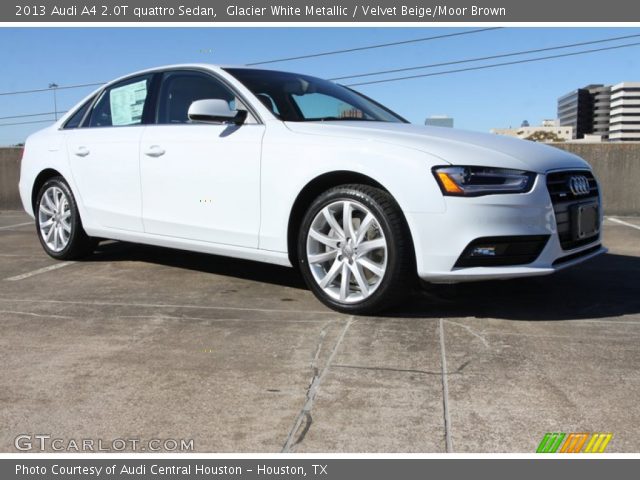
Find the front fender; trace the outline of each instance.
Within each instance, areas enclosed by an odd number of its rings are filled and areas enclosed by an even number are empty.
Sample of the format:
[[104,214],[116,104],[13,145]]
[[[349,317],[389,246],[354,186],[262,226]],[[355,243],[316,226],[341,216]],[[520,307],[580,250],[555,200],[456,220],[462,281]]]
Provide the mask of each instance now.
[[431,167],[443,163],[441,159],[414,149],[372,141],[365,142],[344,138],[291,134],[281,137],[269,136],[268,131],[263,145],[262,174],[260,248],[287,253],[287,236],[290,212],[299,193],[314,179],[332,172],[351,172],[369,177],[384,187],[396,200],[403,212],[439,213],[445,211],[445,203],[436,181],[431,172]]

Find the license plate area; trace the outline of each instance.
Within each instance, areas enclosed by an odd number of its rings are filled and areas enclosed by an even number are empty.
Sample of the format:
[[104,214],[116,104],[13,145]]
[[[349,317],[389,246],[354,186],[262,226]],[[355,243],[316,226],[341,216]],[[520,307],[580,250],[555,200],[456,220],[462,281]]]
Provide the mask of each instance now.
[[581,240],[595,236],[600,232],[600,218],[598,202],[589,202],[573,205],[571,208],[572,230],[572,236],[574,240]]

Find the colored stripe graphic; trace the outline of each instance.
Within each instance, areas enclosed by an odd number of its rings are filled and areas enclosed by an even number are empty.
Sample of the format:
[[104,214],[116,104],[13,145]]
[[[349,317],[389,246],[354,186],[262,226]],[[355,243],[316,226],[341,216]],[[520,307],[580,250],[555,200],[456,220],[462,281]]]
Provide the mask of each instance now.
[[560,450],[560,453],[568,453],[568,450],[573,449],[573,443],[575,443],[574,438],[575,440],[574,434],[572,433],[567,436],[567,437],[565,441]]
[[543,438],[538,447],[536,451],[536,453],[544,453],[546,445],[549,439],[552,434],[550,433],[546,433]]
[[578,441],[574,450],[574,453],[580,453],[582,449],[583,446],[586,442],[589,437],[589,433],[585,433],[581,434],[578,435],[581,435],[581,439]]
[[583,446],[589,436],[589,433],[572,433],[568,435],[568,436],[561,449],[560,448],[560,453],[579,453]]
[[547,433],[543,438],[536,452],[539,453],[555,453],[560,445],[566,434],[564,433]]
[[585,450],[585,453],[603,453],[611,439],[613,435],[610,433],[600,433],[598,434],[594,434],[588,444]]
[[[589,433],[584,432],[580,433],[546,433],[538,446],[536,453],[603,453],[614,435],[611,433]],[[583,450],[585,443],[587,447]]]

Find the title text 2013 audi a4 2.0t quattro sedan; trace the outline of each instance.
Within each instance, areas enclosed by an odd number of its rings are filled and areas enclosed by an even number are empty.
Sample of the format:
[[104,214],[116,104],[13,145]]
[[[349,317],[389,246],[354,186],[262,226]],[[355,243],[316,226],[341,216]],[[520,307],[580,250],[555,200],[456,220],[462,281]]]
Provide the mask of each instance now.
[[34,217],[42,248],[55,259],[70,259],[91,253],[98,240],[106,238],[208,253],[298,267],[310,289],[324,303],[342,312],[372,313],[390,305],[408,290],[415,277],[430,282],[456,282],[549,274],[602,253],[600,229],[602,217],[598,185],[588,164],[578,157],[555,148],[525,141],[450,129],[412,125],[391,110],[347,87],[306,75],[250,68],[226,68],[200,64],[171,66],[147,70],[114,80],[87,97],[55,124],[29,137],[23,157],[20,190],[25,210]]

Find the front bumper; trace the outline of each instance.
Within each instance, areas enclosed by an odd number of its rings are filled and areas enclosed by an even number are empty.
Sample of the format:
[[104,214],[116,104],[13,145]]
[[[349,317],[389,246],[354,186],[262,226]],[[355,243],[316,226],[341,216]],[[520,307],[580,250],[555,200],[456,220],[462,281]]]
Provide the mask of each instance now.
[[[550,274],[607,252],[601,245],[601,232],[589,243],[570,250],[563,249],[560,242],[554,209],[546,184],[546,175],[538,175],[532,190],[525,194],[491,195],[468,198],[446,197],[446,210],[441,213],[407,213],[406,217],[412,232],[416,254],[417,273],[423,280],[434,283],[450,283],[481,280],[502,279]],[[474,267],[462,268],[454,266],[461,254],[473,240],[483,237],[506,237],[548,235],[549,239],[539,255],[534,261],[523,265]],[[602,225],[602,209],[600,209],[600,225]]]

